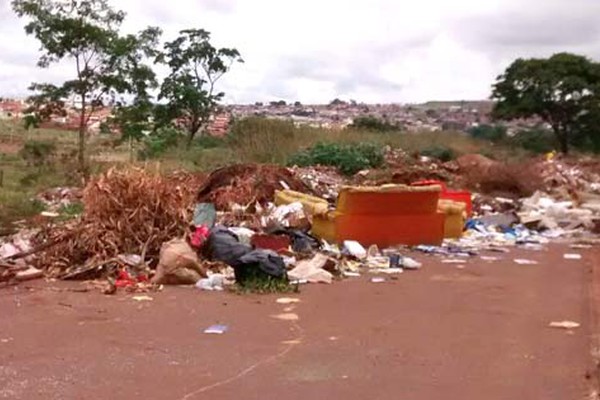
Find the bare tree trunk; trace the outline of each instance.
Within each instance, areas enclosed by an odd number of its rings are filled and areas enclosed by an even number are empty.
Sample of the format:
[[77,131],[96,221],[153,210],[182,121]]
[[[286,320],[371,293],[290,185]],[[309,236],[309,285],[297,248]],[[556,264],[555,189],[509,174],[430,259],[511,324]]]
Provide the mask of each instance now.
[[192,122],[192,123],[188,132],[188,137],[187,146],[188,150],[191,146],[195,137],[201,126],[201,122],[196,120],[197,121]]
[[80,171],[83,176],[86,181],[88,177],[88,172],[86,162],[86,136],[87,132],[86,121],[86,104],[85,95],[82,95],[82,99],[81,104],[82,108],[80,114],[79,134],[78,153],[78,162]]
[[190,130],[189,132],[188,130],[188,139],[186,145],[186,146],[188,149],[190,148],[195,137],[196,131],[194,131]]
[[567,155],[569,152],[569,136],[566,130],[558,128],[554,128],[554,132],[556,137],[557,137],[560,150],[562,154]]

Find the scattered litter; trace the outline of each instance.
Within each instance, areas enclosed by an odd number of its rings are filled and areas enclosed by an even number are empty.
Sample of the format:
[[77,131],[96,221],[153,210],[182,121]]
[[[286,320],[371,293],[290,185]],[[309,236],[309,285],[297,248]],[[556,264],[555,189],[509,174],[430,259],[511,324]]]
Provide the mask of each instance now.
[[568,329],[568,330],[578,328],[580,327],[580,324],[576,322],[570,321],[561,321],[559,322],[552,322],[548,325],[553,328]]
[[280,298],[276,300],[277,305],[278,304],[283,304],[285,305],[289,304],[293,304],[300,303],[300,299],[296,298]]
[[571,244],[569,247],[573,249],[592,249],[593,247],[592,245],[586,244]]
[[226,333],[228,330],[228,326],[224,325],[213,325],[202,331],[206,334],[218,334],[218,335]]
[[534,260],[522,259],[514,259],[514,261],[516,264],[523,265],[537,265],[538,263],[538,262]]
[[409,257],[401,257],[400,262],[401,267],[405,269],[412,270],[416,270],[421,268],[423,264]]
[[464,264],[464,260],[460,259],[443,259],[441,262],[444,264]]
[[295,321],[299,320],[299,316],[297,314],[291,313],[282,313],[284,314],[273,315],[272,318],[273,318],[285,321]]
[[581,260],[582,258],[583,257],[579,254],[564,254],[563,258],[567,260]]
[[309,260],[300,261],[293,270],[288,272],[288,277],[292,280],[298,281],[305,280],[311,283],[322,283],[331,284],[333,280],[333,275],[329,272],[323,269],[330,260],[328,256],[319,253]]
[[374,277],[371,279],[371,283],[382,283],[386,282],[386,279],[382,277]]
[[500,261],[500,258],[492,256],[480,256],[481,260],[491,262]]
[[344,277],[354,278],[362,276],[361,275],[361,274],[357,272],[345,271],[342,273]]
[[404,272],[405,271],[401,268],[381,268],[379,269],[374,269],[370,270],[370,272],[378,274],[400,274]]
[[139,302],[153,301],[154,299],[152,297],[148,296],[133,296],[132,299]]
[[225,278],[223,274],[213,274],[207,278],[201,279],[195,285],[197,289],[208,291],[223,291],[224,282]]
[[355,241],[344,241],[344,249],[351,255],[359,259],[365,259],[367,256],[367,250],[359,243]]
[[295,339],[291,340],[288,340],[280,342],[285,345],[295,345],[300,344],[303,342],[299,339]]

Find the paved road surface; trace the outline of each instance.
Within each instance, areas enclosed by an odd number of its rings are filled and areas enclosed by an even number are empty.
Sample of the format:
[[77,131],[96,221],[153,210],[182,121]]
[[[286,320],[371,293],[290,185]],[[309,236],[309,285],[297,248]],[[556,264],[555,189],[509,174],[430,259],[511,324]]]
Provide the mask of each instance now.
[[[596,381],[591,354],[597,317],[590,298],[594,296],[592,265],[600,260],[600,253],[585,252],[583,261],[563,261],[564,247],[553,247],[550,251],[503,254],[507,261],[492,263],[470,260],[462,270],[451,264],[442,265],[434,258],[418,255],[425,265],[423,270],[402,275],[388,283],[374,284],[366,276],[326,286],[305,286],[297,296],[302,301],[286,313],[299,316],[297,321],[272,318],[291,306],[276,304],[277,296],[242,296],[225,293],[207,293],[185,288],[169,288],[149,302],[137,302],[124,293],[109,297],[96,293],[83,294],[66,291],[73,284],[39,282],[0,291],[0,399],[314,399],[539,399],[550,400],[587,399]],[[578,321],[582,326],[572,331],[548,328],[550,321]],[[215,323],[227,324],[230,330],[225,335],[205,335],[201,330]],[[539,265],[519,266],[511,261],[518,256],[541,261]]]

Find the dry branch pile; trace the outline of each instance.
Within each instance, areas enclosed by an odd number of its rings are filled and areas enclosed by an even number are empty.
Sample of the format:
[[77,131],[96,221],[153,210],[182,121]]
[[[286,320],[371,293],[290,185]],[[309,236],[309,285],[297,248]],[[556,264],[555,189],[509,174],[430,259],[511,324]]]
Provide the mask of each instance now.
[[37,238],[43,241],[61,241],[37,258],[39,266],[49,271],[51,275],[59,275],[74,267],[88,263],[109,260],[120,254],[143,254],[156,260],[162,243],[184,234],[191,219],[197,191],[205,177],[184,173],[177,173],[169,176],[165,176],[140,169],[132,169],[120,170],[112,169],[91,181],[84,190],[83,199],[85,207],[84,215],[76,223],[60,228],[55,227]]

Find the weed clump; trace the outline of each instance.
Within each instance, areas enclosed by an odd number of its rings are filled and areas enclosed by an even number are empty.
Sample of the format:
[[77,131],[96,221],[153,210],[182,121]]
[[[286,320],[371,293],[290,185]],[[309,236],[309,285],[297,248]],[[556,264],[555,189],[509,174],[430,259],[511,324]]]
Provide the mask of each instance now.
[[341,173],[348,175],[352,175],[364,169],[382,167],[385,161],[383,149],[381,145],[370,143],[344,144],[328,143],[318,143],[312,147],[297,153],[290,158],[289,165],[294,165],[302,167],[316,165],[337,167]]

